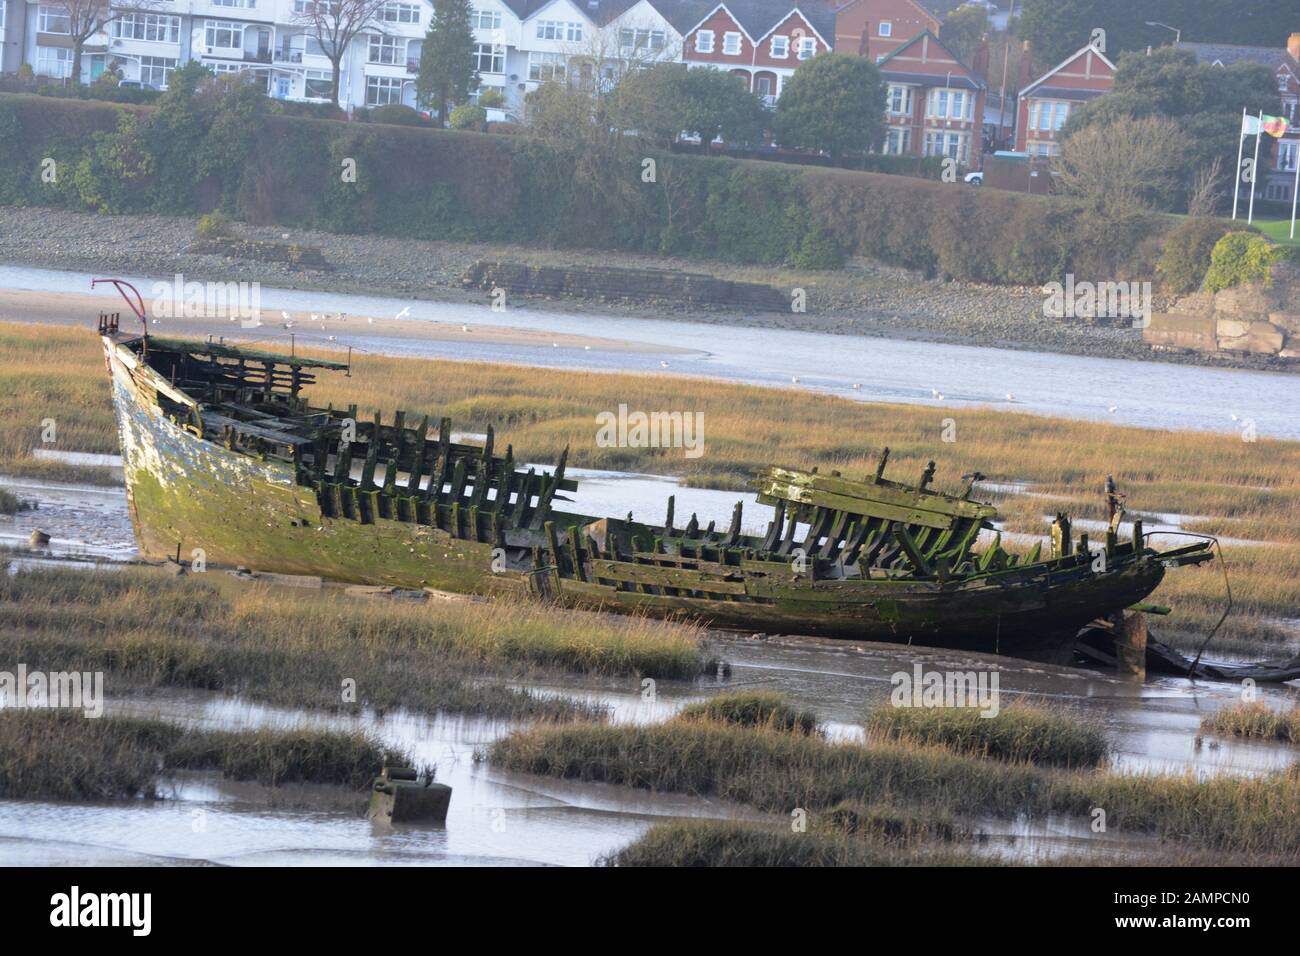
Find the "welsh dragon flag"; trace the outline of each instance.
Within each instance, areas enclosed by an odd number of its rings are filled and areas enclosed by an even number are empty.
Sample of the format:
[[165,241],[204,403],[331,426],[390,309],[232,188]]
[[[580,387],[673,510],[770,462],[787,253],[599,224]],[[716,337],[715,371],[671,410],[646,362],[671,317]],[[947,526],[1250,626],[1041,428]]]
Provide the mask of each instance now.
[[1284,117],[1265,115],[1254,117],[1248,115],[1243,117],[1241,136],[1256,135],[1262,132],[1266,133],[1276,138],[1280,138],[1287,132],[1290,127],[1288,122]]

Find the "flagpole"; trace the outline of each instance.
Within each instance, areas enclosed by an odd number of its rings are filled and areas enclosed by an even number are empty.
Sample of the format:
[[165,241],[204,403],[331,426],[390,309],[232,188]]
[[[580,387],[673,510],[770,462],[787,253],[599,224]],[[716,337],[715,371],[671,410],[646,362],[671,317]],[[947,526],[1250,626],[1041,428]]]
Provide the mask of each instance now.
[[1300,143],[1298,143],[1296,151],[1293,155],[1293,163],[1295,166],[1295,179],[1293,187],[1293,201],[1292,218],[1290,230],[1290,238],[1295,239],[1296,231],[1297,197],[1300,196]]
[[1260,142],[1264,133],[1262,119],[1262,110],[1260,110],[1258,120],[1259,126],[1257,130],[1253,164],[1252,169],[1251,187],[1249,200],[1247,224],[1253,223],[1253,208],[1256,189],[1256,184],[1258,177],[1258,162]]
[[1239,149],[1234,186],[1234,202],[1232,220],[1237,219],[1239,189],[1242,171],[1241,168],[1244,146],[1245,132],[1246,110],[1243,106],[1241,130],[1239,137]]

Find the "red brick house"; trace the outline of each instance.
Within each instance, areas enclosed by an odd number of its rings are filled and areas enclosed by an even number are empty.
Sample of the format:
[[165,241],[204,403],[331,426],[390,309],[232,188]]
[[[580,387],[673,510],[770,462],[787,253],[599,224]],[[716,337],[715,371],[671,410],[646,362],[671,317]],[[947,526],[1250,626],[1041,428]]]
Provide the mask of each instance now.
[[836,17],[833,7],[822,0],[806,0],[802,3],[739,0],[731,7],[721,2],[695,25],[683,33],[682,56],[688,67],[725,69],[741,78],[747,89],[763,98],[766,105],[773,106],[800,62],[818,54],[830,52]]
[[932,32],[926,30],[884,57],[879,64],[886,87],[886,136],[881,150],[888,155],[945,156],[955,159],[963,166],[979,165],[986,85],[980,77],[942,44]]
[[934,35],[939,33],[945,8],[951,5],[940,0],[849,0],[836,11],[834,46],[835,52],[866,56],[878,63],[920,34],[927,31]]
[[1083,48],[1020,90],[1016,126],[1016,150],[1038,157],[1053,157],[1059,152],[1058,139],[1071,109],[1112,90],[1116,66],[1092,45]]

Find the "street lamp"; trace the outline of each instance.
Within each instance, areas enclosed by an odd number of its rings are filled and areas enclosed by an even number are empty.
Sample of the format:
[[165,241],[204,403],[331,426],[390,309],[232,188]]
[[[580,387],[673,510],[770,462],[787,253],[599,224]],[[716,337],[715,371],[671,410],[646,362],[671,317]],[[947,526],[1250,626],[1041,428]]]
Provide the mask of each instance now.
[[1155,21],[1146,21],[1146,26],[1160,27],[1167,29],[1175,33],[1175,45],[1180,44],[1181,34],[1181,30],[1170,25]]

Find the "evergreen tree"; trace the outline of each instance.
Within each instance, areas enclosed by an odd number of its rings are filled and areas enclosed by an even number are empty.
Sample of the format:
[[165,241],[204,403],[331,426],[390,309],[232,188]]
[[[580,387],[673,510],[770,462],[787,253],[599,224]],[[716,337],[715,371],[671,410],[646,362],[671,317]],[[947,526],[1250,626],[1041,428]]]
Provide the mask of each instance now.
[[448,106],[463,102],[478,85],[474,54],[475,41],[471,25],[472,9],[470,0],[433,0],[434,12],[423,43],[416,85],[417,98],[420,103],[435,109],[440,122],[446,121]]

